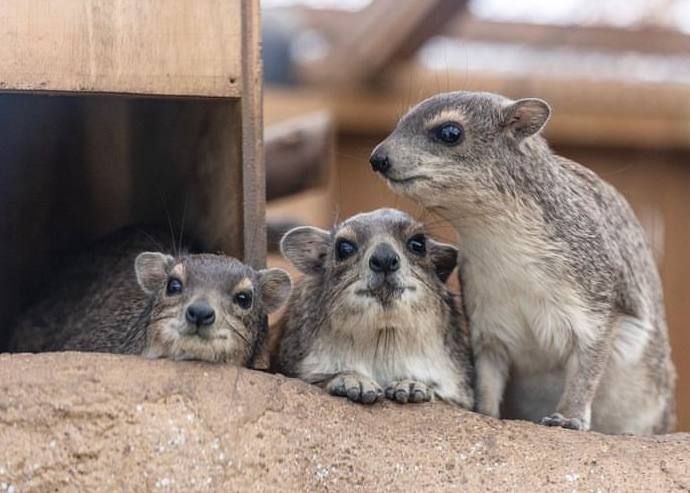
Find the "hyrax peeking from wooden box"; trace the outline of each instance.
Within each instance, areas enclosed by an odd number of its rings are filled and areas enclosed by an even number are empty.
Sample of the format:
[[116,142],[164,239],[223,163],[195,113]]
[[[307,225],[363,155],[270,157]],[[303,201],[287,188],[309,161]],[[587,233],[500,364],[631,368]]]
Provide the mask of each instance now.
[[671,359],[660,278],[646,236],[628,203],[613,187],[585,167],[554,154],[539,133],[550,117],[550,106],[540,99],[512,100],[490,93],[454,92],[431,97],[411,109],[372,154],[370,163],[395,192],[408,196],[447,219],[457,230],[463,253],[462,284],[476,362],[478,411],[488,415],[535,420],[552,426],[617,433],[649,434],[673,429],[675,372]]
[[79,254],[53,277],[47,296],[29,309],[15,328],[11,350],[15,352],[32,352],[74,350],[143,355],[147,357],[224,362],[245,366],[252,365],[266,333],[266,314],[278,309],[288,297],[291,289],[290,276],[280,269],[255,270],[232,257],[210,254],[171,254],[145,251],[174,245],[170,235],[155,230],[130,227],[103,240],[89,251]]
[[459,306],[444,284],[457,263],[457,250],[452,246],[438,243],[427,236],[422,225],[403,212],[389,208],[354,216],[328,231],[312,227],[299,227],[288,232],[281,241],[282,254],[305,275],[296,285],[281,323],[282,339],[272,362],[275,370],[325,387],[329,393],[364,403],[372,403],[384,397],[403,403],[428,401],[437,398],[469,408],[473,406],[471,350]]

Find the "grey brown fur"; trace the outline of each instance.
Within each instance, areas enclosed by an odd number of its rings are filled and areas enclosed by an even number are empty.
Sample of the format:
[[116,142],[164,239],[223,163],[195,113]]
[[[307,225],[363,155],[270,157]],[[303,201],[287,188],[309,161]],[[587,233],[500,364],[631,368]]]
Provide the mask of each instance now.
[[[457,249],[426,238],[423,227],[406,214],[393,209],[382,209],[350,218],[329,231],[308,227],[296,228],[286,234],[281,243],[283,255],[306,275],[297,283],[280,324],[282,339],[272,362],[273,369],[325,387],[329,393],[364,403],[372,403],[384,397],[400,402],[421,402],[437,398],[469,408],[473,407],[472,365],[468,334],[455,299],[444,284],[456,265]],[[349,257],[339,260],[336,254],[337,243],[345,239],[356,245],[358,251]],[[380,272],[373,262],[383,255],[396,259],[395,270]],[[408,243],[411,238],[419,239],[421,234],[426,244],[426,253],[412,253]]]
[[[72,350],[144,355],[151,358],[191,359],[251,366],[266,334],[266,314],[278,308],[288,297],[291,287],[289,275],[278,269],[256,271],[235,259],[223,255],[146,252],[151,249],[160,250],[174,244],[169,235],[154,229],[130,227],[104,239],[91,249],[68,260],[63,268],[57,270],[43,299],[28,309],[15,327],[11,350],[15,352],[34,352]],[[203,324],[191,323],[186,317],[186,311],[193,305],[212,307],[214,321]],[[233,301],[237,291],[252,292],[252,305],[245,309]],[[169,294],[165,288],[173,277],[182,283],[181,293]]]
[[[614,433],[650,434],[671,431],[675,423],[674,400],[675,371],[671,359],[660,280],[653,256],[642,229],[628,203],[613,187],[583,166],[554,154],[539,133],[550,117],[550,107],[538,98],[515,101],[489,93],[456,92],[433,96],[410,110],[371,156],[393,190],[414,199],[452,223],[457,230],[465,261],[461,273],[476,362],[477,380],[477,409],[484,414],[514,418],[526,418],[552,425]],[[460,140],[452,144],[445,143],[440,128],[450,123],[463,130]]]

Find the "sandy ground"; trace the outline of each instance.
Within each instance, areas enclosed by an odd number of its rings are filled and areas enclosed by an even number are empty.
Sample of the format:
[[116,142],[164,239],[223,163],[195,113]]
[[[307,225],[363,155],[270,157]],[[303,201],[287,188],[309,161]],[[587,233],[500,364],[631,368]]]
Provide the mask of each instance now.
[[592,491],[690,491],[690,433],[651,438],[619,437],[546,428],[522,422],[502,422],[439,403],[405,405],[382,403],[367,408],[325,395],[320,389],[289,379],[231,367],[94,354],[65,353],[37,355],[0,355],[0,492],[87,491]]

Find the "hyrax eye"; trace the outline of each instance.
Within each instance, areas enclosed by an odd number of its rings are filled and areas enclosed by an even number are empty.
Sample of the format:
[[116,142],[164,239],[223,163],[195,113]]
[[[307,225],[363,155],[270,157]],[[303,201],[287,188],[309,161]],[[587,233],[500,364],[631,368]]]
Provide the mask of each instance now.
[[426,254],[426,238],[423,234],[419,234],[412,237],[408,240],[407,245],[408,249],[413,253],[417,255],[422,256]]
[[183,285],[180,280],[175,278],[170,278],[167,284],[166,290],[166,294],[170,296],[181,294],[183,290]]
[[357,246],[352,242],[347,240],[341,239],[336,242],[336,256],[338,260],[343,260],[351,256],[357,252]]
[[454,123],[445,123],[433,129],[432,134],[439,141],[450,146],[459,144],[464,138],[464,130],[461,125]]
[[234,297],[234,302],[243,309],[248,309],[252,306],[253,296],[251,292],[247,291],[237,293]]

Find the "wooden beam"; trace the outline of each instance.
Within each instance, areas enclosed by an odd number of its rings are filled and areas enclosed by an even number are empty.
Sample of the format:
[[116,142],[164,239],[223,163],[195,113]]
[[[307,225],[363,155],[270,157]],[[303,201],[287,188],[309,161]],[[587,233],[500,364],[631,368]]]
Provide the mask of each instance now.
[[542,77],[509,77],[486,73],[439,73],[410,64],[388,75],[381,88],[365,91],[361,89],[337,89],[329,95],[339,132],[375,135],[384,135],[392,130],[398,120],[410,106],[422,99],[439,92],[454,90],[478,90],[495,92],[514,98],[536,96],[547,100],[554,108],[554,116],[547,127],[546,134],[553,141],[577,145],[598,146],[618,146],[636,148],[690,149],[690,86],[652,83],[629,83],[610,81],[570,80]]
[[266,180],[267,200],[272,200],[301,192],[312,187],[323,184],[333,158],[333,132],[331,116],[326,112],[320,112],[292,119],[267,127],[265,133]]
[[602,51],[650,53],[668,55],[688,55],[690,51],[690,36],[676,31],[646,27],[629,29],[600,26],[584,26],[580,25],[564,26],[509,22],[496,22],[480,19],[470,15],[455,17],[439,34],[465,40],[530,45],[547,48],[552,47],[566,47]]
[[[469,14],[453,16],[437,33],[451,37],[474,41],[520,44],[544,47],[571,47],[575,48],[608,51],[687,55],[690,51],[690,36],[681,32],[668,29],[649,27],[620,28],[605,26],[579,25],[550,25],[521,22],[500,22],[481,19]],[[338,35],[342,26],[350,25],[355,21],[357,13],[317,9],[296,8],[295,10],[308,26],[323,32],[329,39]]]
[[259,0],[241,0],[242,20],[242,41],[241,48],[243,96],[241,100],[242,166],[243,218],[244,244],[243,261],[258,269],[265,267],[266,257],[265,209],[266,199],[265,188],[266,184],[263,148],[263,107],[261,47],[260,20],[260,9]]
[[301,73],[308,81],[346,84],[371,81],[395,63],[405,59],[411,55],[431,36],[437,32],[451,19],[466,7],[466,0],[428,0],[420,1],[376,0],[368,7],[356,13],[342,16],[339,30],[334,30],[335,23],[329,23],[332,49],[325,59],[302,66]]
[[244,1],[208,0],[193,2],[186,0],[33,0],[2,0],[0,8],[0,91],[20,90],[119,93],[176,96],[239,97],[241,85],[241,6]]

